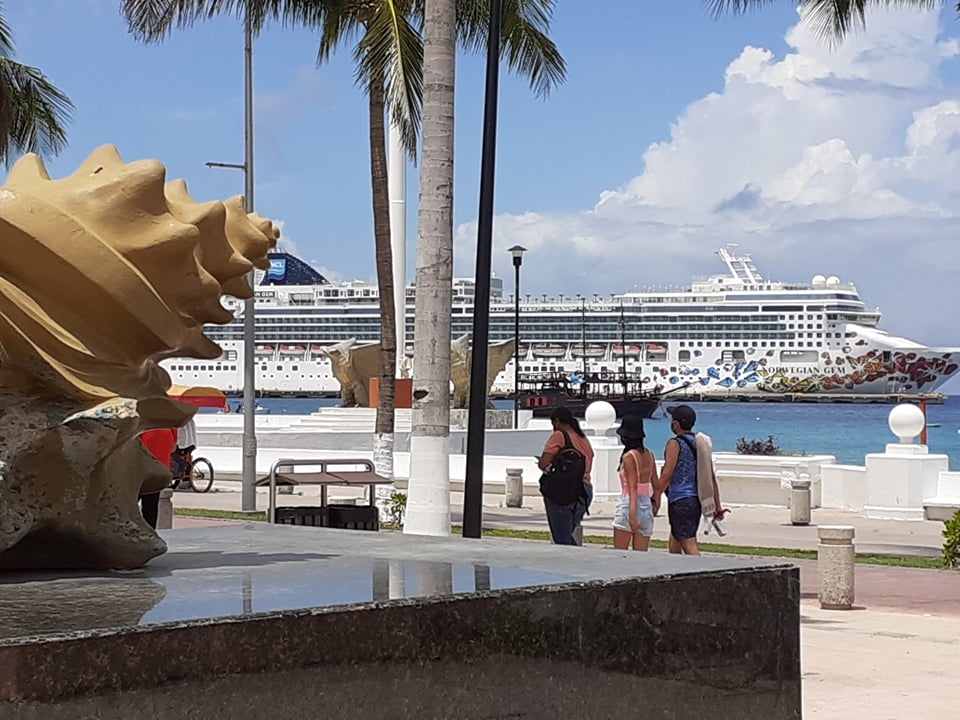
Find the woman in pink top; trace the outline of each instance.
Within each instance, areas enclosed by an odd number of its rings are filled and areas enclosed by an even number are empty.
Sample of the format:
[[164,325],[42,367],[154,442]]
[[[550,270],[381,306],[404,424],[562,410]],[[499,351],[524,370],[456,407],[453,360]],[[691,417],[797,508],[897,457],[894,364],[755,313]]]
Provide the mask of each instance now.
[[623,418],[617,432],[624,445],[624,450],[621,456],[619,471],[622,494],[614,515],[613,528],[614,547],[618,549],[628,549],[632,541],[633,550],[647,551],[654,526],[654,511],[651,498],[653,481],[657,476],[655,459],[652,452],[644,447],[643,440],[645,436],[643,420],[640,416],[628,416]]
[[565,445],[564,432],[576,451],[585,458],[585,473],[583,479],[583,495],[574,503],[567,505],[561,505],[544,496],[544,502],[549,526],[554,544],[578,545],[572,534],[580,525],[583,517],[588,510],[593,494],[590,475],[594,456],[594,450],[568,406],[560,406],[551,413],[551,422],[554,430],[546,442],[542,455],[537,458],[539,468],[544,471],[550,466],[556,456]]

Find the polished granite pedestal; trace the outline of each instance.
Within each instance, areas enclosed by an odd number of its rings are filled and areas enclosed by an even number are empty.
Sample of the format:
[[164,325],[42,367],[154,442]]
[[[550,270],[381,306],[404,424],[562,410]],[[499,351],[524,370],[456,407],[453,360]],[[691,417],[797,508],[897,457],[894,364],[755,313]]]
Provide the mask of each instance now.
[[253,523],[164,533],[171,551],[135,573],[0,573],[0,718],[57,720],[61,718],[362,718],[687,718],[699,716],[776,719],[800,717],[799,574],[795,567],[723,557],[693,558],[595,548],[560,547],[532,541],[445,539]]

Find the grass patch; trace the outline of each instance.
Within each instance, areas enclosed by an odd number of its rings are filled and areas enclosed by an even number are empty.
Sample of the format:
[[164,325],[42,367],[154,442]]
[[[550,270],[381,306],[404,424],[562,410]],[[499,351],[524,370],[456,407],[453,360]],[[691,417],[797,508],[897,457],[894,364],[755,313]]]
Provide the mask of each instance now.
[[266,522],[266,513],[261,511],[248,513],[242,512],[211,509],[174,507],[174,515],[181,516],[219,519]]
[[[817,560],[817,551],[788,548],[741,546],[718,543],[700,543],[699,547],[703,553],[709,553],[785,559]],[[929,569],[943,569],[943,560],[938,557],[926,557],[872,554],[856,554],[856,560],[858,564]],[[484,528],[484,536],[549,541],[550,537],[549,532],[541,531],[495,528]],[[612,545],[612,538],[608,536],[586,535],[583,539],[585,544],[598,545]],[[654,549],[667,549],[667,541],[653,539],[649,546]],[[462,534],[461,526],[454,526],[452,530],[454,534]]]
[[[742,546],[719,543],[700,543],[700,549],[705,553],[752,556],[783,559],[816,560],[817,551],[787,548]],[[857,564],[928,569],[940,569],[944,567],[942,558],[858,553],[856,559]],[[180,516],[262,522],[266,520],[266,512],[245,513],[233,511],[193,508],[174,508],[174,514]],[[550,541],[549,531],[499,528],[484,528],[484,536],[529,540]],[[593,545],[612,545],[611,536],[585,535],[583,543]],[[667,541],[654,539],[650,544],[651,549],[667,550]],[[381,529],[395,531],[400,528],[386,522]],[[452,534],[462,534],[462,527],[456,525],[452,527]]]

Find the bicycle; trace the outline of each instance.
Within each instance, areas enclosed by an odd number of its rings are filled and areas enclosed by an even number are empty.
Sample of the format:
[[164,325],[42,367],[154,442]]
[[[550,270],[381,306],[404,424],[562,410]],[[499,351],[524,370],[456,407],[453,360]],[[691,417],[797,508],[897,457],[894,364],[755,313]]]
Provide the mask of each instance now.
[[183,449],[177,448],[171,457],[172,489],[178,489],[184,482],[188,482],[194,492],[203,493],[210,491],[214,481],[214,469],[212,463],[204,457],[192,458],[193,447]]

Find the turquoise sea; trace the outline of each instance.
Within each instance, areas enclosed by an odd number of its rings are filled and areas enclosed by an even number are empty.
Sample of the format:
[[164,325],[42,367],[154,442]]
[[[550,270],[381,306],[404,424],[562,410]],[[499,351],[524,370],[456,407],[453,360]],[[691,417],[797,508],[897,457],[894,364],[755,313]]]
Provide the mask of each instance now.
[[[812,404],[711,402],[707,403],[691,403],[698,414],[697,429],[712,436],[716,450],[734,451],[738,438],[765,439],[771,434],[783,451],[799,454],[833,454],[841,464],[862,464],[867,453],[883,451],[886,444],[898,441],[887,426],[887,418],[894,405],[880,404]],[[927,444],[932,452],[950,455],[950,470],[960,470],[960,396],[950,396],[943,405],[929,404],[927,408],[928,432]],[[316,411],[319,407],[336,405],[338,400],[300,399],[260,399],[260,404],[275,414],[306,414]],[[669,423],[662,417],[645,421],[649,445],[659,456],[670,434]],[[512,401],[496,401],[497,407],[512,408]]]

